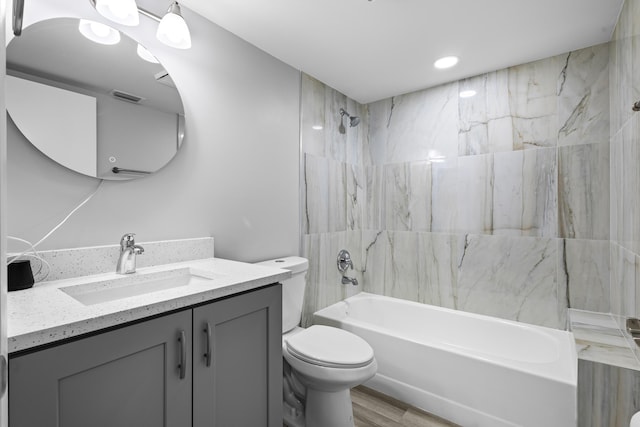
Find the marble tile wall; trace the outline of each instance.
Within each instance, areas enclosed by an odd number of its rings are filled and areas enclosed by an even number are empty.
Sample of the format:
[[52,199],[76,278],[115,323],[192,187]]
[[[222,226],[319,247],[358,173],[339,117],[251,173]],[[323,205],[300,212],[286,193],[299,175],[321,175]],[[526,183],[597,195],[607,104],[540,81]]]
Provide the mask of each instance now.
[[[364,290],[558,328],[565,328],[567,308],[609,312],[611,301],[609,274],[610,244],[609,43],[379,101],[364,107],[307,75],[302,78],[302,253],[314,262],[323,258],[324,278],[335,269],[335,260],[320,249],[346,232],[361,232],[361,240],[347,239]],[[328,285],[309,281],[311,299],[306,310],[321,308],[341,298],[333,278]],[[342,134],[338,133],[340,107],[362,117],[361,125]],[[336,286],[335,292],[318,292],[315,286]],[[460,98],[462,90],[476,90],[474,97]]]
[[[568,307],[606,312],[610,311],[609,253],[610,214],[609,73],[609,44],[605,44],[369,104],[369,133],[364,155],[365,196],[363,230],[364,289],[465,310],[564,329]],[[442,270],[434,269],[419,243],[434,239],[450,241],[446,254],[437,253],[439,264],[446,263],[446,281],[435,285],[435,278]],[[467,98],[458,97],[462,90],[475,90],[477,95]]]
[[638,390],[640,390],[640,371],[622,368],[614,366],[580,359],[578,367],[578,427],[628,427],[631,417],[638,409]]
[[[354,294],[362,290],[361,234],[364,211],[366,179],[362,165],[363,150],[369,129],[367,123],[367,107],[359,104],[304,73],[302,79],[301,136],[301,218],[301,255],[309,259],[309,266],[302,325],[309,326],[313,312]],[[340,275],[336,267],[336,256],[341,249],[346,249],[351,253],[354,267],[348,274],[358,280],[359,286],[342,285]],[[361,123],[352,129],[345,118],[346,134],[339,133],[341,107],[351,114],[361,118]]]

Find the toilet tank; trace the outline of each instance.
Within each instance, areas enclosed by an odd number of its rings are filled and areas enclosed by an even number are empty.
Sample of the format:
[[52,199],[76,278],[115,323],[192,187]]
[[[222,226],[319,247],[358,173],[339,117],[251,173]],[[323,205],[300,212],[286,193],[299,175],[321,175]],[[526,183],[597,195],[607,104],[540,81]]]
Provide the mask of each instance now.
[[282,333],[287,332],[299,325],[301,318],[306,282],[306,273],[308,269],[308,260],[304,258],[295,256],[290,256],[256,263],[255,264],[288,270],[292,272],[292,278],[281,281],[282,285],[282,312],[283,316],[282,323]]

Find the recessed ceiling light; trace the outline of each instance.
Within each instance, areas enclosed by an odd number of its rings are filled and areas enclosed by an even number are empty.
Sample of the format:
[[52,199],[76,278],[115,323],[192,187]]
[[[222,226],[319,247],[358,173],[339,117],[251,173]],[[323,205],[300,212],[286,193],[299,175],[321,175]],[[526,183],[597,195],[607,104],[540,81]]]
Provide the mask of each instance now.
[[323,126],[319,125],[313,125],[312,128],[314,130],[322,130],[323,128]]
[[475,96],[477,92],[474,90],[464,90],[459,93],[459,97],[462,98],[469,98]]
[[448,57],[443,57],[434,62],[434,66],[439,69],[444,69],[449,68],[454,66],[458,63],[459,59],[458,57],[454,56],[446,56]]

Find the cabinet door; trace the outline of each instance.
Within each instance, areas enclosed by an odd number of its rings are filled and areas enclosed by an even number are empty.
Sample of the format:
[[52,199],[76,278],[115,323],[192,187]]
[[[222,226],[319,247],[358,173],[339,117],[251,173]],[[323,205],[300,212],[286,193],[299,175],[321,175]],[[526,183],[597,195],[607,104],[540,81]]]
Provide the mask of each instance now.
[[282,352],[281,287],[280,284],[217,302],[194,309],[194,378],[193,427],[241,427],[282,426]]
[[[191,426],[191,402],[192,370],[191,338],[192,312],[188,310],[86,338],[10,359],[10,381],[9,418],[11,427],[173,427]],[[180,364],[183,356],[188,363]]]

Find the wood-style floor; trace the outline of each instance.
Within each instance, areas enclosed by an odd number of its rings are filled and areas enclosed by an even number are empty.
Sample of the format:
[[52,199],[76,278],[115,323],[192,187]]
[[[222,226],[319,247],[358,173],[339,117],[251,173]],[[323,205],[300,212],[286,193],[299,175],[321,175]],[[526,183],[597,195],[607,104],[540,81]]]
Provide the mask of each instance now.
[[457,425],[447,421],[373,390],[362,386],[359,386],[351,390],[351,394],[355,423],[355,427],[451,427]]

